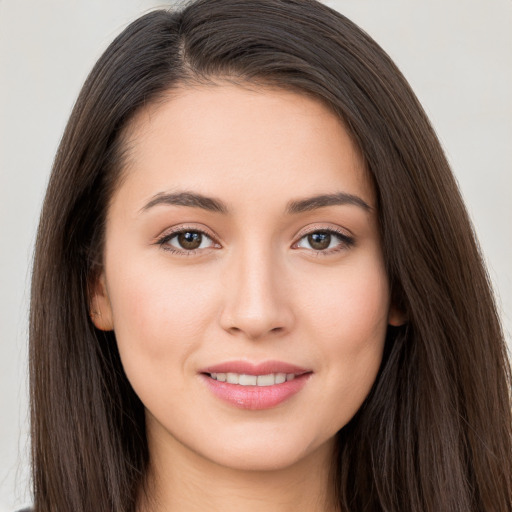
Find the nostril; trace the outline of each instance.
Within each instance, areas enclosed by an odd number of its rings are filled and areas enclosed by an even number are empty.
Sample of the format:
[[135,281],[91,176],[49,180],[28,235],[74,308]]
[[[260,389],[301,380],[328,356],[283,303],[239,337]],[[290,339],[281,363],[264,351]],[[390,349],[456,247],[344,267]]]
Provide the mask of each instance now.
[[242,297],[234,296],[223,304],[219,317],[219,321],[220,325],[224,331],[234,336],[242,335],[254,340],[262,338],[269,335],[273,337],[280,336],[289,331],[293,324],[294,320],[294,316],[288,304],[285,300],[280,301],[275,297],[263,300],[259,298],[261,294],[256,295],[257,300],[254,299],[254,295],[246,294]]

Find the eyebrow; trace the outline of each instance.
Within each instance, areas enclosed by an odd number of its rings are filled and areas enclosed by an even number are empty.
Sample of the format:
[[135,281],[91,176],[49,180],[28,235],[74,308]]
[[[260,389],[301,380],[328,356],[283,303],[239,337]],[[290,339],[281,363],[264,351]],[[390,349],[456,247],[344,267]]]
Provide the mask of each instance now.
[[330,206],[345,205],[351,205],[359,207],[366,211],[372,211],[372,207],[360,197],[355,195],[342,192],[339,193],[319,195],[304,199],[289,202],[287,206],[287,213],[291,214],[295,214]]
[[[224,202],[218,199],[208,197],[198,193],[183,191],[185,192],[167,193],[159,193],[153,196],[151,199],[140,211],[143,212],[158,205],[172,205],[198,208],[213,212],[225,214],[228,213],[228,209]],[[361,198],[355,195],[342,192],[331,194],[323,194],[300,200],[289,201],[286,210],[287,214],[295,214],[330,206],[347,205],[352,205],[357,206],[366,211],[371,211],[372,207]]]
[[170,193],[159,193],[152,197],[152,199],[140,210],[143,212],[158,205],[173,205],[200,208],[208,211],[222,213],[224,214],[228,212],[226,205],[220,200],[209,197],[196,193],[184,191],[186,192]]

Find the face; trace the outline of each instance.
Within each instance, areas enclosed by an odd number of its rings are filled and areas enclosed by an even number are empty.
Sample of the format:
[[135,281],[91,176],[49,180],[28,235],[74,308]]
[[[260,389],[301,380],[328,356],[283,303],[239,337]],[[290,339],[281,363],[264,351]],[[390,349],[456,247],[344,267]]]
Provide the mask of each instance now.
[[91,304],[96,327],[114,330],[126,375],[146,409],[148,441],[171,446],[224,466],[241,469],[274,469],[291,465],[319,451],[331,450],[335,433],[353,417],[373,385],[381,361],[387,325],[398,321],[390,306],[390,295],[379,239],[375,196],[360,156],[340,121],[320,102],[292,92],[219,85],[180,91],[167,101],[146,109],[135,118],[127,134],[129,152],[123,180],[112,198],[107,219],[104,268]]

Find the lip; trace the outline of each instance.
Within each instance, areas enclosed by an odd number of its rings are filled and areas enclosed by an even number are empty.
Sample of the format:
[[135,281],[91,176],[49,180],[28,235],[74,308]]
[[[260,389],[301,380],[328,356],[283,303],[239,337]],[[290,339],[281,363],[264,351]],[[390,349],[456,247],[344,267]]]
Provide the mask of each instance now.
[[[236,408],[251,410],[261,410],[270,409],[286,401],[302,390],[307,383],[313,372],[311,370],[287,363],[278,361],[267,361],[257,364],[244,361],[232,361],[218,364],[200,370],[200,376],[210,391],[218,398]],[[209,377],[210,373],[230,373],[234,373],[259,376],[274,373],[295,373],[295,379],[286,382],[269,386],[245,386],[218,381]]]
[[199,370],[200,373],[226,373],[230,372],[249,375],[266,375],[272,373],[293,373],[297,375],[302,375],[306,373],[311,373],[312,370],[304,368],[288,363],[277,361],[266,361],[259,363],[253,363],[246,361],[232,361],[228,362],[225,362]]

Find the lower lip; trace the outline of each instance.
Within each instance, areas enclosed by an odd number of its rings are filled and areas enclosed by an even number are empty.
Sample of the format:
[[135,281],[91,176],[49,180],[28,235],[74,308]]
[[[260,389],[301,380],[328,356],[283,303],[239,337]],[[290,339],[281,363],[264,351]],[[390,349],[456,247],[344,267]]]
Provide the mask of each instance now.
[[262,410],[272,408],[284,402],[300,391],[305,385],[312,373],[308,373],[296,377],[292,380],[279,384],[268,386],[245,386],[218,381],[203,373],[201,376],[214,395],[226,402],[238,408],[252,410]]

